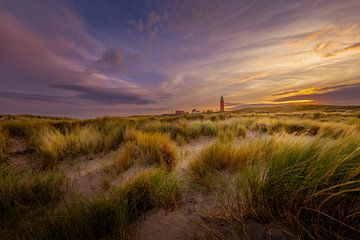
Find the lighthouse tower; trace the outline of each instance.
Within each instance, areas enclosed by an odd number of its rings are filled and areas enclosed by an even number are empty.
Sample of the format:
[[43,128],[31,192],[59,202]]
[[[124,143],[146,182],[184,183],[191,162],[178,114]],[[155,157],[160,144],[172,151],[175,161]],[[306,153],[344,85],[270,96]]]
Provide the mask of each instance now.
[[220,101],[220,112],[224,112],[224,98],[225,97],[221,96]]

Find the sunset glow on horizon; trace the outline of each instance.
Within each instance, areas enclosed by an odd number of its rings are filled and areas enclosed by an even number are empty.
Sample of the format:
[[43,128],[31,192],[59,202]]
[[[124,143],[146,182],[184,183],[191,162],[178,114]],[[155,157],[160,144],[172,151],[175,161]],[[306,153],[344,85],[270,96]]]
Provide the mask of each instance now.
[[360,0],[338,1],[334,0],[292,1],[188,0],[100,1],[76,0],[40,0],[28,1],[0,0],[0,114],[28,114],[79,117],[92,117],[108,115],[159,114],[179,110],[190,111],[194,108],[203,110],[210,109],[218,111],[220,95],[224,96],[227,111],[247,106],[266,104],[313,104],[360,105]]

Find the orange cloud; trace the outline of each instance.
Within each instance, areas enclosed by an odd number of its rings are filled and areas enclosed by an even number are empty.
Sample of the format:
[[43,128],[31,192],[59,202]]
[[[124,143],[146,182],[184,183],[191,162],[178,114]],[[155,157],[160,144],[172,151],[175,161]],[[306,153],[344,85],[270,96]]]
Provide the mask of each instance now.
[[346,52],[359,51],[360,49],[360,42],[356,43],[344,48],[335,50],[335,51],[325,54],[324,57],[333,57],[339,54],[346,53]]
[[301,39],[299,39],[293,42],[293,43],[296,47],[300,47],[305,45],[309,43],[311,43],[317,40],[323,36],[325,35],[333,29],[331,28],[324,28],[310,33],[306,35],[306,36]]
[[360,81],[353,81],[352,83],[342,84],[332,86],[324,87],[312,88],[297,90],[292,91],[282,92],[275,94],[276,98],[272,100],[273,102],[280,103],[303,102],[304,103],[308,102],[329,103],[345,104],[353,101],[355,103],[360,101]]
[[316,31],[310,33],[301,38],[296,40],[292,42],[292,46],[299,48],[311,47],[313,52],[319,54],[323,57],[332,57],[342,53],[357,50],[359,49],[359,44],[358,39],[360,36],[360,34],[355,23],[346,27],[333,26],[320,29]]
[[299,95],[304,95],[316,93],[319,91],[319,88],[308,88],[306,89],[294,90],[282,92],[274,94],[272,95],[283,98],[288,97]]

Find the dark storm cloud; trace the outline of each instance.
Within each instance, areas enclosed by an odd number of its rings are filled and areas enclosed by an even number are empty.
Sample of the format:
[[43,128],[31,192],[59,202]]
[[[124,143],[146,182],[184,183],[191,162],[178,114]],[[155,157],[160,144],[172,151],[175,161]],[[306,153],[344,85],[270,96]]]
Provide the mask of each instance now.
[[[327,87],[319,89],[320,93],[308,94],[303,94],[292,96],[275,99],[274,102],[292,101],[297,100],[312,100],[319,103],[328,104],[330,103],[335,104],[360,104],[360,84],[355,84],[351,85],[334,86],[333,88]],[[325,90],[327,92],[320,92]]]
[[73,91],[77,93],[76,98],[93,101],[98,103],[114,105],[119,104],[148,104],[155,103],[155,101],[144,97],[140,95],[129,91],[129,89],[123,88],[116,88],[118,89],[110,88],[97,87],[85,86],[74,85],[68,84],[70,85],[55,85],[54,87],[61,89]]

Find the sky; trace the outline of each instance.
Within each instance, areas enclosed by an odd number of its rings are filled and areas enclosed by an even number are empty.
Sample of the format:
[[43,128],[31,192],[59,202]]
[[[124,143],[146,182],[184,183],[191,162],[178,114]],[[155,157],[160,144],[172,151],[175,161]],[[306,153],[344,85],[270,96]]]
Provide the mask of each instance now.
[[106,115],[160,114],[178,110],[190,111],[194,108],[219,110],[219,98],[223,94],[227,111],[245,106],[295,103],[347,105],[360,105],[360,0],[305,0],[301,1],[215,0],[93,0],[0,0],[0,114],[28,114],[90,118]]

